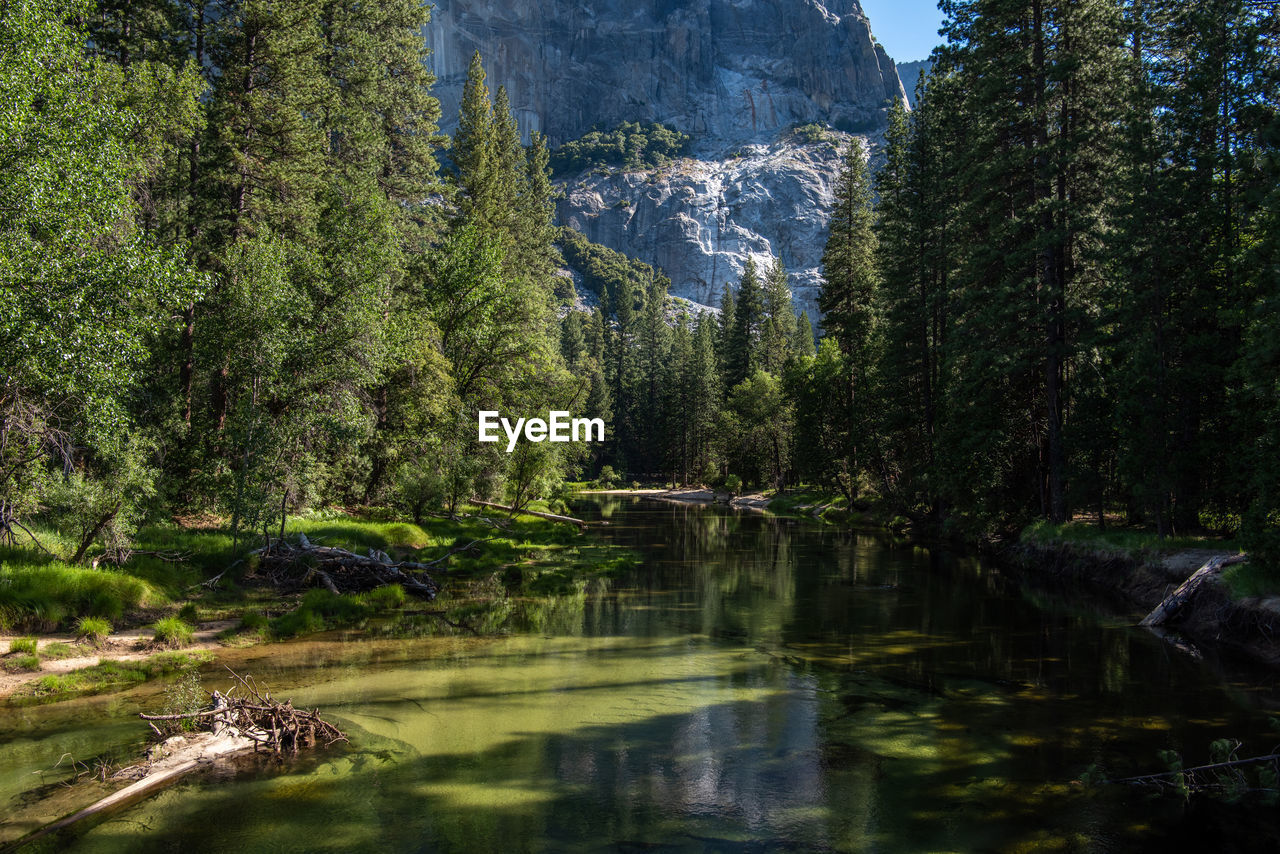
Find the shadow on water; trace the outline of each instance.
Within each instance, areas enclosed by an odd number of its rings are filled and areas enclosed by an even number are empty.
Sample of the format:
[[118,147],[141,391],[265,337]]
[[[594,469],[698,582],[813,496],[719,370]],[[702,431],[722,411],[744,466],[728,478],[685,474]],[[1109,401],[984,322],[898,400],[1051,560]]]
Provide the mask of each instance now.
[[[1266,692],[1228,683],[1203,663],[1175,655],[1153,638],[1040,593],[1028,596],[976,561],[869,537],[703,507],[613,501],[578,509],[611,520],[603,536],[647,555],[642,567],[578,601],[554,631],[495,639],[289,645],[251,653],[255,676],[333,714],[351,734],[354,748],[304,758],[283,767],[255,764],[185,783],[62,845],[84,851],[990,851],[1259,850],[1276,838],[1273,809],[1146,797],[1134,790],[1072,784],[1086,766],[1099,765],[1116,775],[1156,769],[1156,752],[1173,748],[1196,762],[1215,738],[1236,737],[1270,750]],[[49,725],[66,736],[66,720]]]

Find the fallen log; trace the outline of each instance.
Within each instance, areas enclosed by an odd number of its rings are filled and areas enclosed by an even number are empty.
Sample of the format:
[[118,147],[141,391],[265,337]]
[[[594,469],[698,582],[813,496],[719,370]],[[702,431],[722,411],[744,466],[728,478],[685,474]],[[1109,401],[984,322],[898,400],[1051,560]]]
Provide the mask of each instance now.
[[500,510],[514,514],[519,513],[558,522],[573,524],[584,530],[589,525],[586,521],[576,518],[525,509],[519,510],[510,506],[489,502],[474,498],[470,500],[474,505]]
[[440,563],[395,562],[386,553],[371,548],[365,556],[339,548],[313,544],[301,533],[296,544],[283,540],[277,540],[251,553],[259,558],[258,574],[267,576],[278,586],[310,586],[317,582],[335,594],[363,592],[391,584],[399,584],[406,592],[433,601],[441,588],[426,572]]
[[1195,595],[1201,587],[1220,574],[1225,568],[1248,561],[1248,555],[1224,555],[1213,558],[1207,562],[1153,610],[1139,625],[1146,627],[1157,627],[1163,625],[1176,615]]
[[[225,695],[216,691],[211,694],[211,708],[181,714],[139,715],[157,735],[157,742],[148,751],[146,760],[118,771],[110,779],[132,783],[65,818],[50,824],[14,843],[14,848],[22,847],[38,839],[92,819],[100,818],[142,800],[201,768],[243,753],[269,750],[277,756],[286,753],[296,755],[301,749],[347,741],[346,736],[335,726],[322,719],[317,710],[295,709],[290,701],[274,702],[267,691],[259,689],[252,678],[243,677],[228,668],[236,684]],[[197,721],[207,730],[165,738],[155,722]],[[243,691],[243,697],[233,696],[236,691]]]

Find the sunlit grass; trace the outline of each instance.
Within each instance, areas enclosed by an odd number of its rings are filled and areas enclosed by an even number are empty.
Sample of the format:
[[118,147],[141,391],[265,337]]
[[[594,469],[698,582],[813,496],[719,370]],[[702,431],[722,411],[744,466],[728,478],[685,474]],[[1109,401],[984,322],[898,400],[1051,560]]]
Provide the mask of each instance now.
[[145,580],[120,571],[74,566],[60,562],[26,565],[6,562],[0,565],[0,626],[49,630],[82,616],[90,616],[117,619],[127,611],[140,606],[164,601],[168,598]]
[[40,677],[24,686],[14,693],[14,699],[55,700],[105,691],[137,684],[151,679],[189,672],[212,660],[213,653],[202,651],[193,653],[173,652],[160,653],[142,661],[100,661],[97,665],[63,674],[52,674]]

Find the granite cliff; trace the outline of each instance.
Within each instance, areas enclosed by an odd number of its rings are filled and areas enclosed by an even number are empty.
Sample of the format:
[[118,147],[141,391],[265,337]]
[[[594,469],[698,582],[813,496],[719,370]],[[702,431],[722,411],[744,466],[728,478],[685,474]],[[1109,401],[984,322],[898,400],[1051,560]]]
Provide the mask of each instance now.
[[[661,266],[672,280],[674,294],[712,304],[725,283],[736,281],[748,256],[780,255],[794,275],[794,287],[803,303],[812,304],[840,141],[852,134],[875,139],[884,126],[888,107],[906,96],[893,63],[873,38],[870,23],[855,0],[436,0],[428,33],[447,132],[452,130],[468,63],[475,49],[483,55],[491,87],[505,85],[523,132],[542,131],[554,146],[579,137],[594,127],[609,129],[624,121],[661,122],[693,136],[692,157],[644,173],[590,172],[566,180],[560,218],[600,243]],[[812,123],[833,129],[823,141],[792,130]]]

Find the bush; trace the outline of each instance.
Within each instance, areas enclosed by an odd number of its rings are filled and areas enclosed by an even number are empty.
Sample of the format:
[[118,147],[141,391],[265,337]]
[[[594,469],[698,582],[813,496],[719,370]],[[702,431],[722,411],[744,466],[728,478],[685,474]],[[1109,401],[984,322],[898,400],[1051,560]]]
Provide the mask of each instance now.
[[240,629],[244,631],[260,631],[266,628],[269,624],[269,619],[262,613],[258,611],[247,611],[241,616]]
[[724,485],[725,489],[730,493],[736,495],[741,491],[743,484],[741,477],[735,474],[730,474],[725,478]]
[[621,478],[611,465],[605,465],[601,470],[598,478],[598,482],[602,487],[611,488],[615,486],[620,482]]
[[177,617],[168,617],[157,621],[154,627],[154,639],[156,643],[173,648],[179,648],[190,644],[194,636],[194,629],[187,623]]
[[[209,705],[209,698],[202,686],[199,674],[192,670],[166,687],[163,693],[165,701],[161,714],[166,715],[187,714],[200,711]],[[200,721],[192,718],[157,722],[158,727],[165,736],[186,732],[195,732],[200,726]]]
[[800,142],[808,144],[827,142],[832,141],[832,136],[826,127],[815,123],[796,126],[792,131],[793,136]]
[[11,639],[9,653],[21,653],[36,654],[38,642],[35,637],[33,637]]
[[77,624],[76,633],[77,639],[85,642],[95,647],[100,647],[113,630],[110,621],[100,617],[82,617]]
[[178,618],[190,624],[194,625],[200,623],[200,617],[198,608],[194,602],[186,602],[178,612]]

